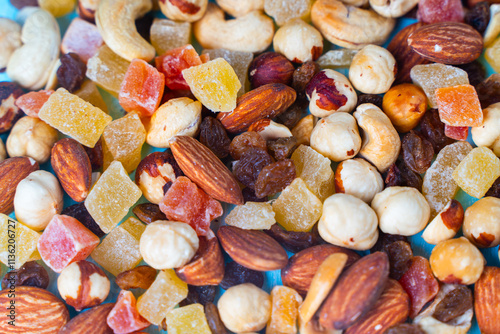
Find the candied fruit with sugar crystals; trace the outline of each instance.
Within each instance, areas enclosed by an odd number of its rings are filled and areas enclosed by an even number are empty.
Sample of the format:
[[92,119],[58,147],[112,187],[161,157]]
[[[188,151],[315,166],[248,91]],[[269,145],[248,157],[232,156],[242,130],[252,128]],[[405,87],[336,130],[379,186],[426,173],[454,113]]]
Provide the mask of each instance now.
[[37,92],[30,92],[23,95],[17,98],[15,102],[16,106],[20,108],[23,112],[29,116],[38,118],[38,114],[43,105],[46,103],[49,98],[54,92],[53,90],[41,90]]
[[211,197],[188,178],[181,176],[174,181],[159,204],[161,210],[170,220],[179,221],[189,224],[196,231],[199,236],[206,236],[210,228],[210,222],[214,219],[220,217],[223,213],[221,203]]
[[445,130],[444,132],[446,137],[453,139],[462,141],[466,141],[469,133],[469,127],[455,127],[447,125],[445,125]]
[[473,148],[468,142],[457,142],[446,146],[439,152],[435,160],[424,176],[422,188],[422,192],[430,206],[431,210],[431,218],[436,216],[456,194],[458,190],[458,186],[454,180],[452,174],[456,168],[465,157]]
[[104,44],[104,42],[98,29],[95,25],[84,20],[78,17],[77,17],[72,20],[65,33],[61,43],[61,50],[64,54],[72,52],[78,55],[83,62],[87,63],[89,59],[95,55],[100,47]]
[[206,318],[203,305],[196,303],[175,309],[168,313],[166,318],[166,322],[169,334],[184,334],[188,333],[207,334],[212,334]]
[[482,198],[500,175],[500,159],[494,154],[492,150],[486,147],[478,147],[473,149],[469,153],[459,164],[452,174],[453,178],[460,188],[470,195],[476,198]]
[[106,44],[100,47],[95,55],[88,60],[86,76],[98,85],[110,93],[117,97],[123,80],[130,64],[129,61],[122,58],[113,52]]
[[55,215],[49,223],[40,237],[38,241],[38,250],[42,258],[46,265],[56,272],[59,273],[70,264],[77,261],[85,260],[99,243],[99,238],[73,217],[62,215]]
[[104,232],[108,233],[125,217],[129,210],[140,198],[142,193],[138,186],[133,182],[119,161],[114,161],[101,176],[91,190],[85,201],[85,206],[92,217]]
[[483,121],[483,115],[479,99],[475,89],[472,85],[458,85],[460,86],[444,87],[436,89],[435,96],[438,107],[439,115],[442,122],[450,126],[461,127],[473,127],[482,125]]
[[284,2],[281,0],[264,0],[264,9],[267,14],[275,19],[277,25],[281,26],[290,20],[296,18],[302,18],[306,19],[309,15],[311,10],[312,2],[311,0],[295,0]]
[[138,298],[137,303],[137,308],[141,316],[142,316],[151,323],[155,325],[160,325],[167,315],[176,305],[187,297],[188,293],[188,288],[187,284],[178,278],[174,270],[170,269],[171,270],[160,270],[155,280],[145,293]]
[[420,0],[418,6],[417,17],[419,21],[426,23],[449,22],[449,21],[456,22],[463,22],[465,14],[464,13],[464,9],[461,0]]
[[236,206],[226,217],[224,222],[228,225],[235,226],[244,229],[264,229],[268,230],[275,222],[275,214],[270,204],[265,202],[247,202],[243,205]]
[[116,333],[130,333],[147,328],[151,324],[139,314],[136,308],[136,299],[132,292],[123,290],[119,294],[116,303],[107,316],[107,325]]
[[237,94],[241,87],[241,84],[234,70],[228,62],[221,57],[206,63],[183,70],[182,74],[193,94],[203,105],[212,111],[229,112],[236,108],[236,104]]
[[271,316],[266,328],[266,334],[296,334],[297,330],[296,323],[298,315],[298,309],[303,300],[296,290],[285,286],[274,286],[271,292],[272,307]]
[[322,212],[322,202],[308,189],[306,184],[301,178],[297,177],[287,188],[285,188],[277,199],[272,205],[275,215],[276,221],[288,231],[303,232],[309,231],[316,222],[320,219]]
[[500,72],[500,37],[498,37],[485,51],[485,58],[490,65],[496,72]]
[[134,268],[141,262],[142,258],[140,251],[140,238],[146,227],[143,223],[132,217],[130,217],[120,225],[112,230],[94,250],[90,256],[101,266],[115,276],[123,272]]
[[119,95],[119,102],[125,111],[130,112],[135,111],[140,113],[144,117],[151,116],[157,109],[162,99],[165,86],[165,78],[163,74],[143,60],[139,59],[133,59],[125,75],[120,88]]
[[106,104],[95,83],[91,80],[85,80],[82,84],[79,90],[75,91],[74,94],[78,96],[82,99],[90,103],[94,106],[102,110],[103,112],[108,113],[108,109]]
[[469,84],[469,81],[467,72],[459,68],[448,65],[433,63],[434,64],[417,65],[412,68],[410,74],[413,83],[423,89],[432,108],[437,108],[438,106],[436,101],[435,92],[439,88]]
[[59,88],[56,92],[52,94],[40,110],[38,116],[42,120],[61,132],[76,140],[83,145],[89,147],[94,147],[107,125],[112,121],[112,117],[108,115],[98,108],[69,92],[63,88]]
[[353,57],[357,54],[358,50],[342,49],[336,50],[331,50],[327,52],[318,58],[317,63],[322,69],[331,69],[346,68],[350,67]]
[[181,47],[190,43],[191,31],[191,22],[181,22],[164,19],[155,18],[150,29],[150,35],[151,43],[156,50],[157,54],[162,55],[169,50]]
[[188,90],[189,86],[183,76],[182,71],[191,67],[201,65],[202,62],[198,54],[192,45],[186,45],[175,49],[166,51],[163,55],[155,58],[155,63],[157,68],[165,77],[165,85],[172,90]]
[[[37,244],[41,234],[20,223],[4,214],[0,213],[0,230],[3,231],[0,240],[0,261],[7,266],[13,265],[15,269],[19,269],[24,263],[30,260],[35,253],[38,253],[37,248]],[[10,252],[12,246],[12,240],[14,240],[14,254]],[[13,256],[14,255],[14,262],[8,258]]]

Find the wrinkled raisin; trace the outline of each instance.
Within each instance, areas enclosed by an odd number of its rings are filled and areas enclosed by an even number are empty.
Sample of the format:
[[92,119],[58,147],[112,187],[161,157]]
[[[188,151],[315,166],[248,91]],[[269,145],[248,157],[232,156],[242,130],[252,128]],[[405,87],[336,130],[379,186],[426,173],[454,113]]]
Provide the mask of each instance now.
[[370,250],[371,253],[375,252],[380,251],[386,252],[388,246],[393,243],[399,241],[401,241],[408,242],[408,238],[406,236],[391,234],[385,233],[381,231],[379,231],[379,237],[376,243]]
[[200,126],[200,142],[209,148],[218,158],[222,159],[229,155],[229,148],[231,141],[228,136],[225,129],[219,120],[213,117],[205,117]]
[[443,299],[439,302],[434,311],[433,317],[438,320],[444,323],[447,323],[460,316],[473,307],[472,297],[472,293],[470,289],[463,285],[458,285],[456,289],[454,289],[447,293]]
[[426,111],[420,123],[420,132],[432,145],[434,149],[434,153],[436,154],[445,146],[455,142],[453,139],[448,138],[445,134],[445,124],[440,121],[438,110],[436,109],[431,109]]
[[252,148],[260,148],[265,150],[267,148],[267,144],[265,140],[261,135],[256,132],[249,131],[235,137],[232,141],[229,148],[231,157],[236,160],[239,160],[244,153],[248,150]]
[[456,66],[466,71],[467,72],[470,84],[476,87],[482,82],[485,80],[486,75],[486,71],[482,64],[478,61],[477,60],[470,63],[465,64]]
[[85,207],[84,203],[78,203],[65,208],[61,214],[69,216],[75,218],[93,233],[100,238],[106,234],[100,229],[100,227],[95,221]]
[[413,257],[413,253],[411,247],[409,243],[404,241],[398,241],[391,243],[385,247],[385,251],[388,256],[390,264],[390,277],[398,281],[409,268]]
[[209,303],[205,304],[204,309],[207,320],[208,325],[212,333],[213,334],[227,334],[227,331],[222,321],[221,321],[219,313],[217,307],[212,303]]
[[500,176],[499,179],[498,177],[490,188],[485,195],[485,197],[489,197],[487,196],[493,197],[500,198]]
[[276,122],[284,125],[291,129],[299,122],[303,115],[307,110],[308,105],[307,100],[296,100],[286,111],[276,117],[274,120]]
[[270,236],[283,246],[287,250],[291,252],[296,253],[313,246],[318,245],[323,243],[323,241],[319,235],[318,228],[318,224],[315,224],[310,232],[299,232],[287,231],[281,228],[278,224],[273,224],[269,230],[264,230],[264,232]]
[[430,166],[434,155],[434,150],[432,144],[421,135],[412,130],[403,137],[402,144],[402,149],[403,153],[404,161],[409,168],[416,173],[421,174],[425,173]]
[[204,305],[208,303],[213,303],[214,300],[217,293],[218,287],[213,285],[199,286],[188,285],[188,296],[184,300],[180,302],[179,306],[184,306],[197,303]]
[[487,1],[483,1],[476,4],[466,13],[465,18],[465,22],[477,30],[480,34],[484,33],[487,27],[490,20],[490,13],[489,4]]
[[360,96],[359,94],[357,105],[358,106],[362,104],[369,103],[373,104],[381,109],[382,109],[383,99],[384,98],[380,96],[375,94],[361,94]]
[[11,271],[6,274],[3,279],[1,285],[2,289],[11,289],[12,291],[13,286],[27,286],[36,287],[44,289],[48,288],[49,282],[49,276],[47,270],[42,266],[35,261],[31,261],[25,263],[20,269]]
[[84,146],[84,148],[90,160],[92,169],[93,172],[98,171],[100,170],[103,165],[103,156],[102,143],[102,139],[99,139],[95,146],[91,148]]
[[[143,203],[135,206],[132,211],[143,223],[148,224],[158,220],[167,220],[165,214],[160,210],[159,205],[151,203]],[[170,181],[170,186],[172,183]]]
[[297,139],[292,136],[290,137],[283,137],[273,140],[267,141],[267,146],[268,150],[273,157],[277,160],[282,160],[286,159],[291,156],[291,155],[297,146]]
[[220,284],[221,287],[226,290],[233,286],[245,283],[251,283],[260,288],[263,286],[264,280],[264,276],[262,272],[257,271],[244,267],[234,261],[226,264],[224,277]]
[[248,202],[265,202],[269,199],[266,196],[261,198],[257,197],[255,193],[255,190],[247,187],[242,190],[242,192],[245,203]]
[[86,77],[86,65],[80,58],[77,54],[73,53],[69,53],[61,56],[60,59],[61,64],[57,70],[57,79],[60,85],[67,90],[72,93],[79,89]]
[[293,76],[292,87],[296,90],[297,94],[297,100],[306,100],[305,91],[306,87],[309,82],[314,76],[316,74],[320,71],[320,67],[316,62],[312,61],[308,61],[303,64],[294,71]]
[[263,168],[273,162],[272,157],[266,152],[268,151],[258,148],[249,148],[234,165],[233,169],[233,173],[237,179],[239,181],[246,186],[254,189],[255,183],[257,179],[259,174]]
[[275,194],[282,191],[284,189],[296,178],[296,172],[294,162],[290,159],[284,159],[265,166],[258,175],[257,179],[255,182],[255,190],[257,197],[263,197]]
[[423,181],[420,175],[416,173],[409,168],[404,161],[398,160],[395,164],[391,165],[389,169],[386,174],[385,181],[386,187],[397,186],[401,186],[412,187],[422,192],[422,185]]
[[482,108],[486,108],[495,103],[500,102],[500,73],[495,73],[489,77],[477,86],[477,91],[479,99],[481,103]]
[[399,324],[392,327],[387,330],[384,334],[426,334],[418,325],[414,324],[408,324],[404,323],[406,324]]
[[116,277],[116,283],[121,289],[125,290],[141,288],[143,289],[147,289],[151,286],[154,281],[156,277],[157,273],[156,269],[148,266],[143,265],[121,273]]
[[150,40],[150,35],[151,27],[153,23],[155,16],[150,12],[135,21],[135,25],[138,32],[141,36],[143,38],[147,41],[149,42]]

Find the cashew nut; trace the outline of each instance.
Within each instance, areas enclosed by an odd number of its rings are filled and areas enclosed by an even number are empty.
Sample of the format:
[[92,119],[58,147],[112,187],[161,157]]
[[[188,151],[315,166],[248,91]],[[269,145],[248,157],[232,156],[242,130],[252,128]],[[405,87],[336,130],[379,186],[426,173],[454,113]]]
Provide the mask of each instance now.
[[205,13],[207,8],[208,0],[162,0],[164,1],[159,1],[159,5],[162,12],[166,17],[172,20],[181,21],[194,22],[202,18]]
[[500,33],[500,4],[492,4],[490,7],[490,20],[488,24],[487,28],[484,34],[484,40],[483,42],[485,47],[489,46],[493,43],[496,38]]
[[210,49],[224,48],[230,50],[236,51],[257,52],[262,52],[270,46],[274,35],[274,21],[259,11],[253,11],[241,17],[231,20],[225,20],[224,13],[216,4],[209,3],[205,16],[194,24],[194,35],[203,48]]
[[27,17],[22,30],[21,40],[24,44],[13,53],[9,60],[7,67],[7,73],[10,78],[25,88],[33,90],[37,90],[45,86],[50,74],[50,70],[58,59],[59,55],[59,48],[61,40],[59,28],[58,24],[53,16],[45,10],[26,7],[26,9],[21,10],[17,17]]
[[478,146],[485,146],[491,148],[496,155],[500,157],[500,103],[496,103],[483,110],[483,124],[477,127],[473,127],[471,131],[473,142]]
[[400,17],[404,15],[410,11],[414,7],[418,4],[419,0],[369,0],[371,8],[379,14],[385,17],[394,18]]
[[359,154],[370,162],[382,173],[386,171],[396,160],[400,152],[401,142],[398,133],[387,116],[376,106],[369,103],[359,105],[353,114],[357,121],[359,126],[363,129],[363,143],[361,148]]
[[238,0],[216,0],[216,2],[223,10],[229,14],[234,17],[239,17],[247,14],[252,11],[259,10],[264,10],[264,0],[248,0],[244,1]]
[[12,54],[17,48],[21,46],[21,26],[15,22],[9,19],[5,18],[0,18],[0,69],[4,69],[6,67],[9,60]]
[[102,0],[99,5],[95,18],[97,26],[106,45],[117,54],[125,59],[130,61],[135,58],[142,59],[149,62],[155,57],[155,51],[154,47],[141,37],[136,28],[135,24],[135,20],[144,15],[152,9],[152,0]]

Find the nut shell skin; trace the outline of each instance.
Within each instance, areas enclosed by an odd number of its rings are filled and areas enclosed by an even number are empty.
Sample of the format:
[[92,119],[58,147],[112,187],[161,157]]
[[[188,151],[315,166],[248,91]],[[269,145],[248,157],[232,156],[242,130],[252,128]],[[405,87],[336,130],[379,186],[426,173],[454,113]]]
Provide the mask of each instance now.
[[464,236],[469,239],[472,243],[481,248],[494,247],[500,244],[500,199],[495,197],[485,197],[476,202],[465,211],[463,230]]
[[266,52],[256,57],[251,63],[248,71],[249,73],[249,80],[253,88],[259,87],[269,83],[281,83],[287,85],[291,85],[294,69],[293,64],[284,56],[276,52]]
[[335,187],[337,193],[345,193],[356,197],[369,204],[375,195],[383,190],[384,184],[382,177],[375,167],[363,159],[357,158],[343,161],[337,167],[335,174]]
[[427,243],[435,245],[442,241],[453,238],[462,226],[464,219],[464,210],[460,202],[452,199],[427,226],[423,232],[422,237]]

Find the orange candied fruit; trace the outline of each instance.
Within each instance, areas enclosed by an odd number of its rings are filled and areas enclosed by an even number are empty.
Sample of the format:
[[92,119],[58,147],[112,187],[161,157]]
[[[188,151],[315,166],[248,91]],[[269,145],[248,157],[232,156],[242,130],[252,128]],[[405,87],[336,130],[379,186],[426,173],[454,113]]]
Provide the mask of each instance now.
[[474,127],[481,126],[483,122],[483,114],[476,90],[473,85],[459,85],[457,86],[437,88],[435,94],[441,121],[449,126],[458,127]]
[[40,110],[45,103],[49,99],[50,95],[55,92],[52,90],[41,90],[37,92],[30,92],[23,95],[17,98],[15,102],[16,106],[23,110],[23,112],[29,116],[38,118],[38,114]]
[[155,58],[156,68],[165,75],[165,85],[172,90],[189,90],[190,88],[182,75],[182,71],[193,66],[198,66],[210,59],[200,58],[200,57],[192,45],[188,44],[188,45],[167,51],[167,52],[160,56]]

